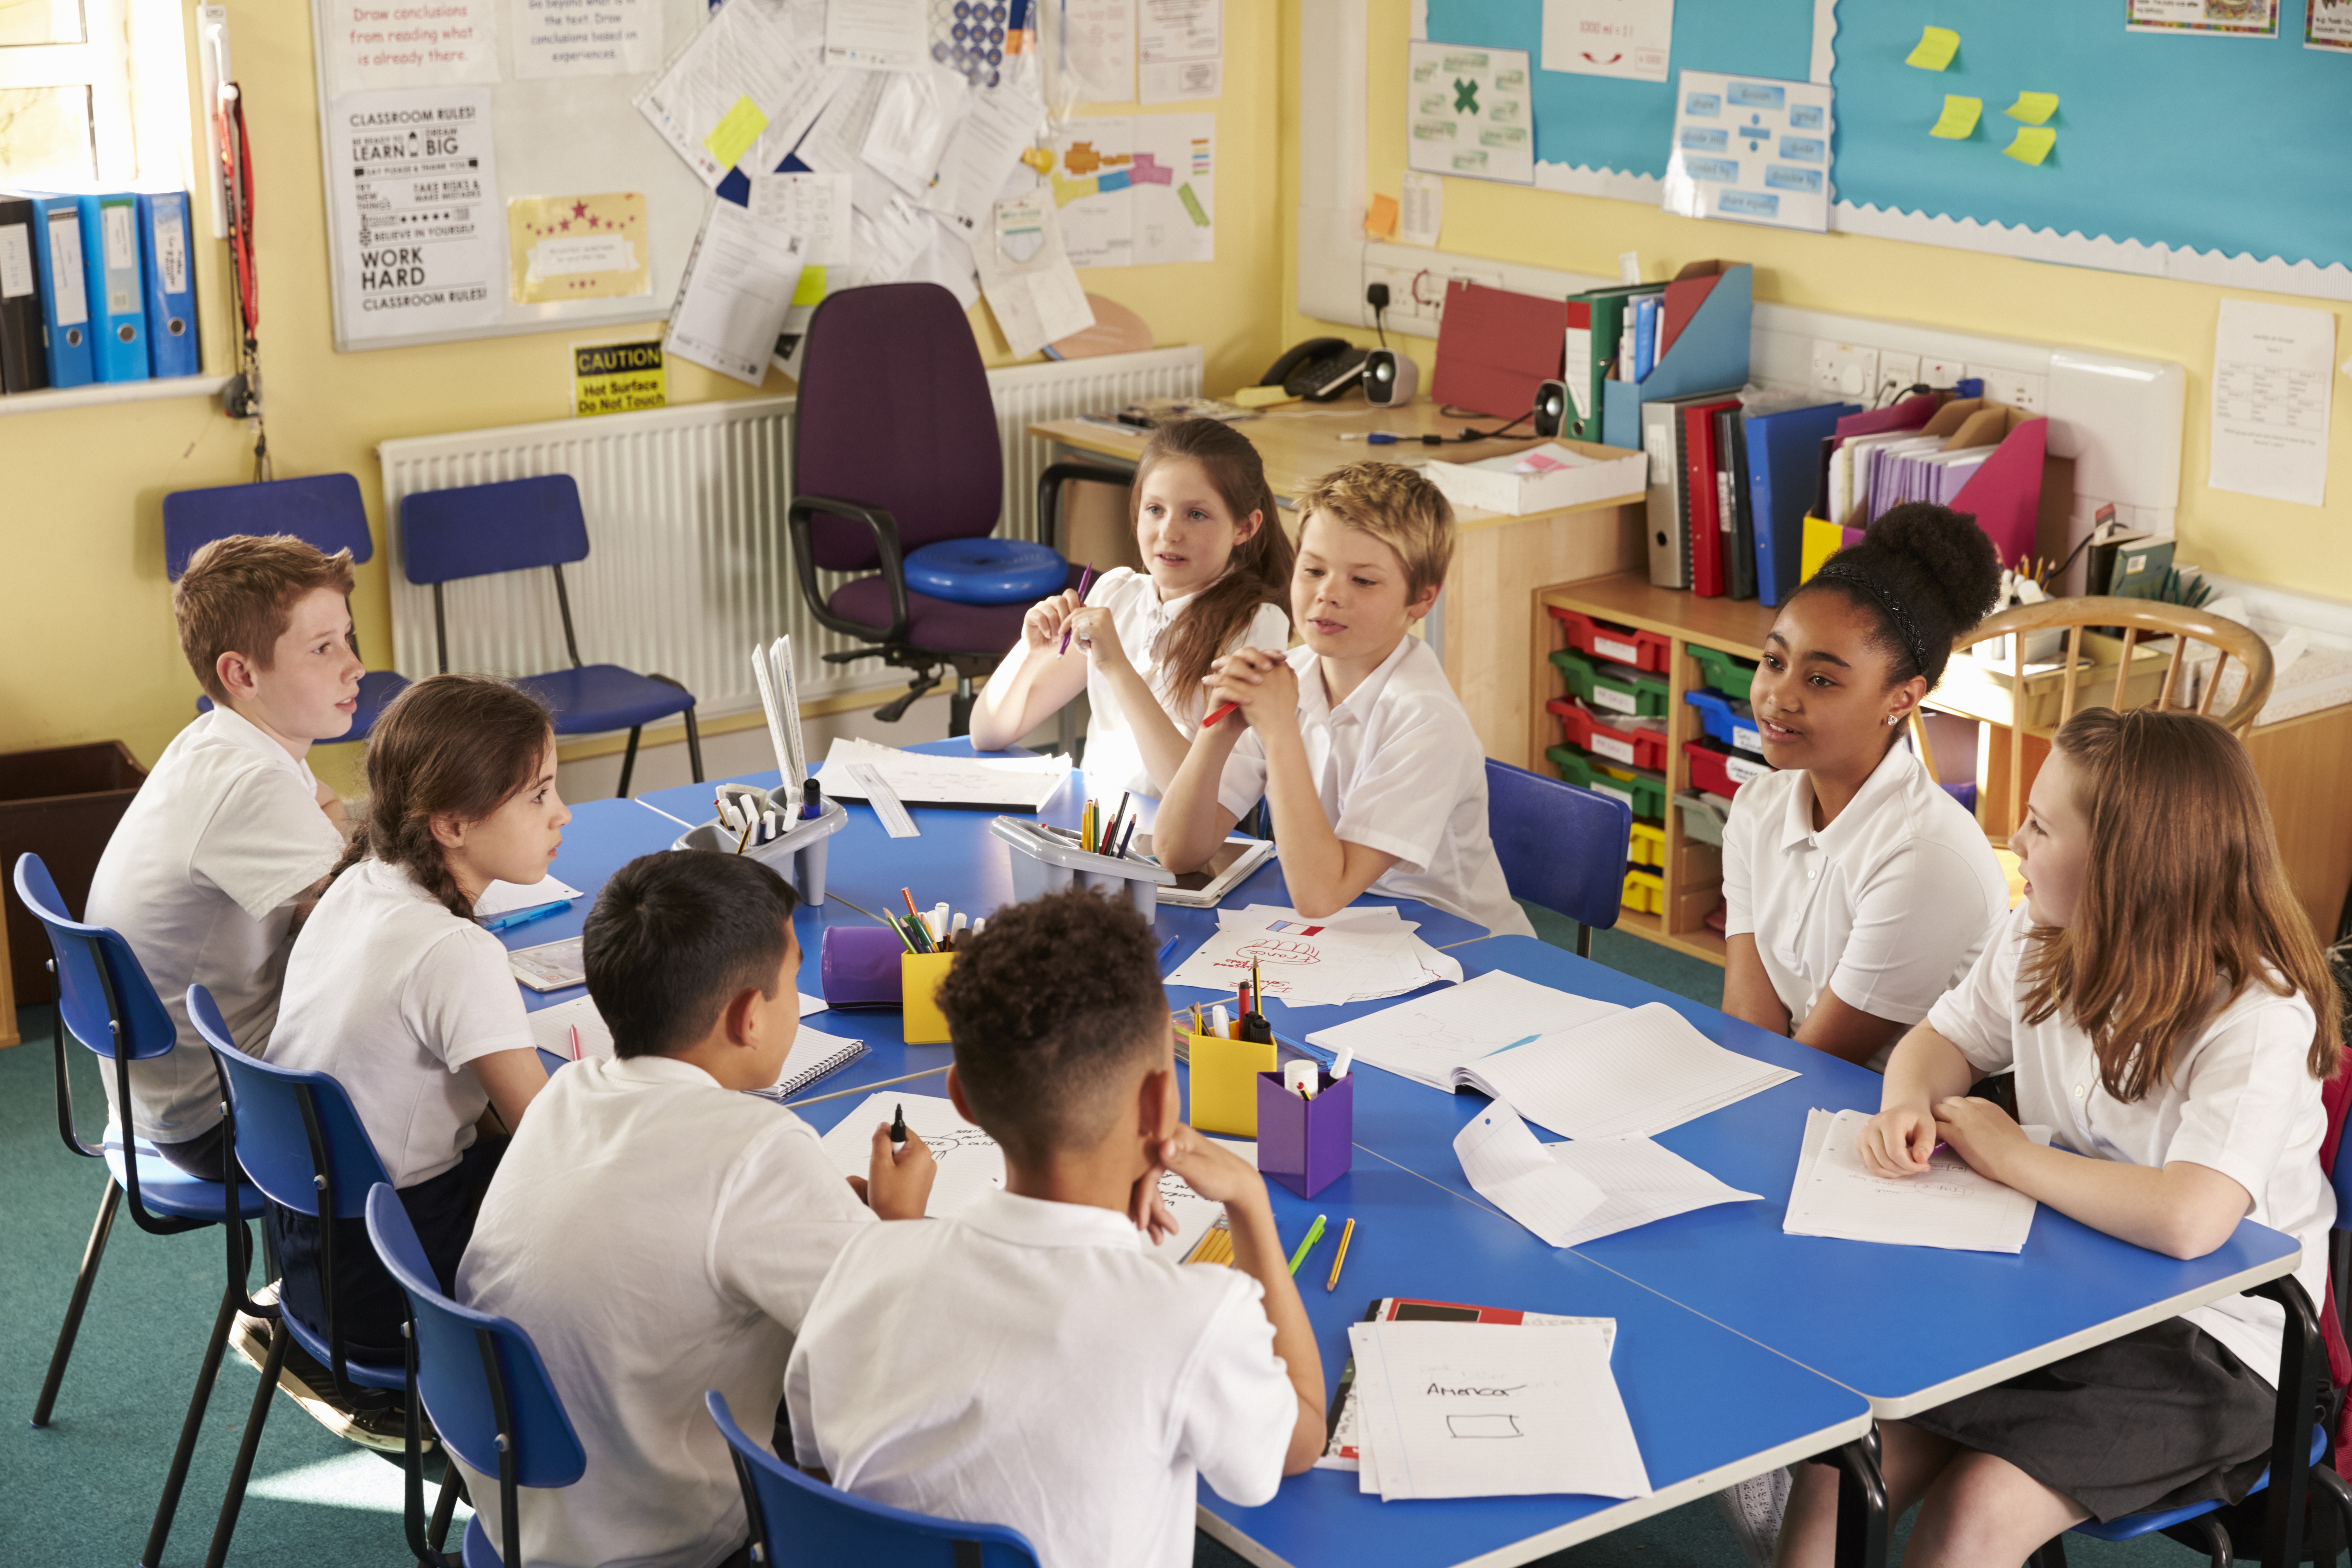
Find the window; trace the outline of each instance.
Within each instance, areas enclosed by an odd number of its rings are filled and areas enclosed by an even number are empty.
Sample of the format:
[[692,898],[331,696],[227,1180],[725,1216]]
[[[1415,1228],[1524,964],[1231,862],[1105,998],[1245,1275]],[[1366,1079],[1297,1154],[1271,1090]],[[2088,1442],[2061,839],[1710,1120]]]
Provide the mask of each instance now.
[[146,178],[184,184],[190,173],[188,95],[182,14],[176,0],[0,0],[0,180],[16,184],[100,183],[118,185]]

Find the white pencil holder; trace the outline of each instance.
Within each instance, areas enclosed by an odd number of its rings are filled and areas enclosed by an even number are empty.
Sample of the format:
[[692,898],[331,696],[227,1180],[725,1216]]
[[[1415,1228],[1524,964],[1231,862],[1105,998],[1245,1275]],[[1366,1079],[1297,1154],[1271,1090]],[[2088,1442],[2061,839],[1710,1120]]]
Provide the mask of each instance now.
[[[804,819],[793,818],[788,830],[764,844],[747,845],[743,853],[766,864],[791,881],[802,901],[812,906],[824,905],[828,840],[848,822],[844,806],[827,795],[819,816]],[[730,830],[715,819],[689,829],[674,842],[673,849],[698,849],[733,854],[740,830]],[[782,797],[760,792],[760,809],[783,811],[787,803]]]
[[1090,853],[1032,820],[1002,816],[992,820],[991,833],[1008,846],[1016,903],[1025,902],[1077,884],[1100,893],[1125,897],[1148,921],[1155,917],[1159,888],[1176,884],[1176,875],[1146,859]]

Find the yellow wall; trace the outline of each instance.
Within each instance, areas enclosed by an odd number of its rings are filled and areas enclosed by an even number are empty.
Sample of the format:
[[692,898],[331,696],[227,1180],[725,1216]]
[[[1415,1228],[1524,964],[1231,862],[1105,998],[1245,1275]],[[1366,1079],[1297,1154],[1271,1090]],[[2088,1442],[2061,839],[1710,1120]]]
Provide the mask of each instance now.
[[[1815,235],[1672,216],[1652,206],[1451,178],[1444,181],[1443,250],[1614,278],[1619,252],[1638,250],[1646,278],[1662,279],[1690,260],[1718,257],[1752,262],[1758,300],[1865,317],[1921,321],[1986,334],[2089,347],[2181,363],[2188,378],[2179,531],[2180,558],[2219,572],[2352,600],[2352,380],[2336,378],[2327,506],[2317,509],[2208,489],[2209,403],[2218,301],[2229,296],[2332,310],[2337,317],[2336,360],[2352,353],[2352,307],[2323,300],[2109,273],[1850,235]],[[1370,0],[1367,164],[1370,191],[1400,194],[1405,153],[1402,95],[1409,24],[1406,0]],[[1295,229],[1285,226],[1284,340],[1343,331],[1297,315]],[[1296,89],[1286,83],[1284,212],[1297,206]],[[1434,358],[1433,340],[1401,336],[1425,373]],[[1298,46],[1296,8],[1288,8],[1285,54],[1295,58]],[[1369,344],[1369,330],[1343,333]]]
[[[198,686],[177,649],[163,563],[161,500],[170,490],[240,482],[251,477],[250,439],[211,404],[192,398],[0,417],[0,752],[118,736],[150,763],[191,715]],[[577,329],[455,344],[342,354],[333,351],[310,7],[291,0],[231,4],[236,67],[243,87],[257,172],[263,357],[271,452],[278,477],[342,470],[360,477],[379,552],[361,574],[353,604],[363,653],[373,666],[391,663],[386,554],[374,446],[383,439],[560,418],[569,415],[569,345],[614,337],[612,328]],[[1227,6],[1226,96],[1218,104],[1217,259],[1211,264],[1095,269],[1083,274],[1087,289],[1136,309],[1162,344],[1201,343],[1212,388],[1252,380],[1278,350],[1280,239],[1276,188],[1277,43],[1273,6]],[[198,251],[208,370],[226,369],[222,247]],[[671,364],[670,396],[678,403],[751,395],[751,389],[689,364]],[[972,310],[975,333],[991,365],[1010,359],[984,304]],[[330,748],[316,760],[331,782],[348,783],[356,748]],[[772,372],[765,393],[789,391],[790,382]]]

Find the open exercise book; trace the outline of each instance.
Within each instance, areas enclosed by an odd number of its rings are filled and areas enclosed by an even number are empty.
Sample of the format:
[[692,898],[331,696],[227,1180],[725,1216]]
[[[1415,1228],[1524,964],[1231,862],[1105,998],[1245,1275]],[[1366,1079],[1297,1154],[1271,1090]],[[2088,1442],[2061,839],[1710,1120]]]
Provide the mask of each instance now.
[[[609,1060],[615,1056],[612,1036],[591,997],[582,996],[528,1015],[535,1044],[541,1050],[563,1058],[573,1058],[572,1029],[578,1029],[578,1058]],[[833,1036],[802,1025],[776,1083],[767,1089],[745,1091],[783,1100],[869,1053],[863,1041]],[[826,1010],[823,999],[801,992],[798,1002],[802,1017]]]
[[1258,973],[1267,995],[1293,1006],[1338,1005],[1402,994],[1438,982],[1460,981],[1460,962],[1418,938],[1418,922],[1406,921],[1392,905],[1355,906],[1313,920],[1288,907],[1252,905],[1219,910],[1217,930],[1165,978],[1165,985],[1228,991]]
[[1064,785],[1072,769],[1069,757],[992,758],[940,756],[904,751],[845,737],[834,739],[818,778],[827,796],[861,801],[868,798],[868,790],[851,774],[852,767],[868,767],[903,805],[1035,813]]
[[1442,1089],[1470,1088],[1512,1104],[1521,1115],[1556,1133],[1579,1140],[1654,1135],[1799,1076],[1793,1071],[1741,1056],[1707,1039],[1675,1009],[1656,1002],[1630,1009],[1570,994],[1496,972],[1308,1036],[1308,1044],[1328,1050],[1353,1048],[1356,1058]]
[[[1785,1233],[1897,1245],[2018,1254],[2025,1245],[2038,1205],[2034,1199],[1974,1171],[1958,1153],[1946,1150],[1933,1155],[1929,1172],[1899,1180],[1875,1177],[1863,1168],[1855,1141],[1870,1116],[1857,1110],[1830,1112],[1817,1108],[1810,1111],[1784,1227]],[[2028,1136],[2046,1146],[2053,1133],[2047,1127],[2026,1127]]]
[[1497,1100],[1479,1112],[1456,1136],[1454,1146],[1468,1181],[1480,1194],[1551,1246],[1568,1247],[1693,1210],[1731,1202],[1759,1201],[1761,1195],[1732,1188],[1698,1166],[1646,1138],[1591,1139],[1545,1146],[1507,1102]]

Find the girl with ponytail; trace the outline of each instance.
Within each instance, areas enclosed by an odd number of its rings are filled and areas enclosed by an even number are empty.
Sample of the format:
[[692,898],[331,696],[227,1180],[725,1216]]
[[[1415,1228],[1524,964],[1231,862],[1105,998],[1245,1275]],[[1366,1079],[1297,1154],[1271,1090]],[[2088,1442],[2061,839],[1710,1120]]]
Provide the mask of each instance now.
[[[571,816],[555,791],[555,745],[547,709],[520,688],[488,677],[439,674],[411,686],[384,711],[367,743],[365,795],[348,851],[292,949],[268,1062],[332,1076],[347,1092],[446,1289],[452,1289],[475,1209],[507,1139],[477,1136],[488,1108],[511,1131],[546,1079],[502,943],[474,920],[475,906],[494,881],[530,886],[545,879]],[[351,1353],[396,1358],[405,1310],[398,1288],[375,1258],[361,1221],[338,1221],[334,1252],[338,1316]],[[324,1336],[318,1221],[273,1205],[268,1218],[284,1275],[281,1305]],[[371,1413],[362,1411],[355,1436],[368,1431]]]
[[1089,789],[1160,795],[1182,764],[1205,707],[1202,683],[1213,660],[1241,647],[1279,649],[1288,645],[1290,626],[1285,609],[1294,560],[1256,450],[1247,439],[1219,420],[1184,419],[1160,426],[1145,445],[1130,495],[1131,515],[1145,573],[1118,567],[1098,577],[1083,601],[1068,591],[1040,602],[1024,619],[1023,637],[988,683],[973,713],[971,734],[975,750],[1010,746],[1085,689],[1090,713],[1084,761]]

